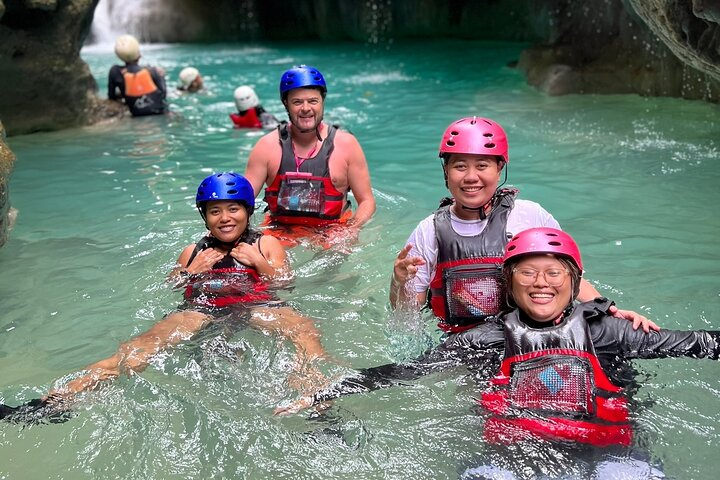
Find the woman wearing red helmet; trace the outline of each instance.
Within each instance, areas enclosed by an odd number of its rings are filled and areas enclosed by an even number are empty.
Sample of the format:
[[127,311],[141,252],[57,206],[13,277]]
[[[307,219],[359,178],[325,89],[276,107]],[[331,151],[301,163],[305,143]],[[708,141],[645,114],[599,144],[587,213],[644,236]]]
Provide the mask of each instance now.
[[[613,455],[627,457],[635,443],[629,412],[629,397],[625,387],[633,381],[630,360],[678,357],[720,359],[720,331],[683,331],[665,330],[646,333],[633,329],[631,323],[610,315],[611,302],[602,297],[583,303],[576,302],[582,276],[582,259],[575,241],[564,231],[545,227],[525,230],[509,240],[503,256],[502,276],[507,288],[507,308],[498,316],[473,328],[447,336],[441,345],[415,361],[363,369],[313,395],[276,410],[282,415],[348,394],[385,388],[435,372],[462,365],[472,369],[484,385],[492,372],[497,372],[478,400],[486,418],[483,434],[485,444],[505,445],[523,441],[549,442],[560,448],[571,447],[570,456],[588,455],[591,461],[580,463],[594,471],[581,474],[576,478],[662,478],[662,474],[648,464],[634,458],[618,460]],[[502,468],[491,465],[469,469],[461,478],[527,478],[531,476],[525,458],[516,460],[523,476],[507,470],[515,464],[505,451]],[[598,472],[617,474],[606,477]],[[651,470],[659,476],[646,476]]]
[[[440,320],[439,327],[446,332],[457,332],[471,327],[498,313],[504,299],[501,275],[503,250],[509,238],[518,233],[533,227],[561,228],[553,216],[536,203],[518,198],[518,190],[510,188],[499,188],[501,178],[509,161],[507,137],[502,127],[492,120],[478,117],[467,117],[452,123],[446,130],[441,141],[439,150],[446,185],[453,197],[443,202],[438,210],[423,220],[410,235],[406,246],[399,254],[395,262],[390,292],[390,301],[394,308],[399,304],[428,305]],[[635,312],[615,309],[617,315],[632,321],[637,326],[642,322],[646,330],[654,324]],[[579,297],[581,301],[590,300],[601,295],[589,282],[581,280]],[[412,290],[405,285],[412,279]]]

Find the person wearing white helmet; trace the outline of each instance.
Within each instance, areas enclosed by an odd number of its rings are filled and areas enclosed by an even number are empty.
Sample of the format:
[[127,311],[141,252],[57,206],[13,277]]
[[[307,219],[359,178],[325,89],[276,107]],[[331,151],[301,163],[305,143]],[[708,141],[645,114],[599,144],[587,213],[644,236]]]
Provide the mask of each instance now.
[[276,128],[279,123],[278,119],[273,115],[267,112],[260,104],[258,96],[251,86],[243,85],[235,89],[233,95],[238,112],[229,114],[235,128]]
[[179,74],[179,80],[180,82],[177,89],[184,92],[195,93],[204,88],[203,78],[198,69],[194,67],[184,67]]
[[139,61],[141,57],[139,41],[131,35],[122,35],[116,39],[115,52],[125,65],[113,65],[109,71],[108,80],[108,99],[124,102],[133,116],[140,116],[166,113],[167,107],[165,101],[167,91],[163,70],[159,68],[139,65]]

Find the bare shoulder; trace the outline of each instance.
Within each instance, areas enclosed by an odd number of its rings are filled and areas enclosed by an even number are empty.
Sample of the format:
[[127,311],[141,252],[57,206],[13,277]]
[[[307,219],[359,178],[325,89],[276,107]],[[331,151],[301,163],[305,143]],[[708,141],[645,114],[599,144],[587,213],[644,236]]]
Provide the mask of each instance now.
[[349,144],[359,144],[357,139],[354,134],[340,128],[338,128],[335,135],[335,142],[342,144],[346,143]]
[[253,149],[259,149],[269,148],[275,146],[277,146],[279,141],[278,132],[276,129],[274,129],[261,137],[256,143]]
[[197,244],[188,244],[183,250],[180,255],[178,259],[178,263],[182,265],[183,267],[187,265],[187,263],[195,249],[196,245]]
[[343,155],[349,163],[355,160],[360,159],[364,160],[364,154],[361,146],[356,137],[352,134],[346,131],[338,130],[335,137],[334,142],[336,149],[335,151]]
[[280,250],[285,250],[282,244],[277,238],[272,235],[262,235],[252,244],[256,246],[259,242],[262,251],[265,252]]

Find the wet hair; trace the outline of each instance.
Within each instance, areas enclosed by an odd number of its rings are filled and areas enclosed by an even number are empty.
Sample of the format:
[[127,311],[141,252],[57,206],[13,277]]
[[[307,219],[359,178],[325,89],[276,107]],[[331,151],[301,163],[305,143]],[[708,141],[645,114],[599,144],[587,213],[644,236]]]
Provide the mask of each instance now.
[[[572,304],[579,294],[580,284],[582,273],[572,260],[568,257],[555,255],[550,253],[538,253],[532,255],[550,255],[560,262],[569,272],[571,283],[572,296],[569,302]],[[514,301],[512,293],[512,278],[513,270],[521,260],[529,255],[522,255],[511,259],[503,264],[503,280],[505,284],[506,298],[506,304],[511,308],[516,308],[517,306]]]

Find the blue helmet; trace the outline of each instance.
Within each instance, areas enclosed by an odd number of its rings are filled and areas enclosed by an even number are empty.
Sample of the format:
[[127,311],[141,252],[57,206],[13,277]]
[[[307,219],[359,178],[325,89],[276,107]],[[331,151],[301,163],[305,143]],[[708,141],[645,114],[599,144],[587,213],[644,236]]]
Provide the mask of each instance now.
[[208,201],[215,200],[234,200],[244,205],[247,209],[248,217],[253,214],[255,203],[255,197],[253,188],[249,181],[243,176],[233,172],[223,172],[225,173],[214,174],[207,177],[202,181],[198,188],[196,198],[196,205],[203,219],[205,219],[205,206]]
[[286,71],[282,76],[280,83],[280,92],[282,101],[284,102],[289,91],[298,88],[319,88],[324,99],[327,89],[325,79],[320,71],[313,67],[305,65],[301,65]]

